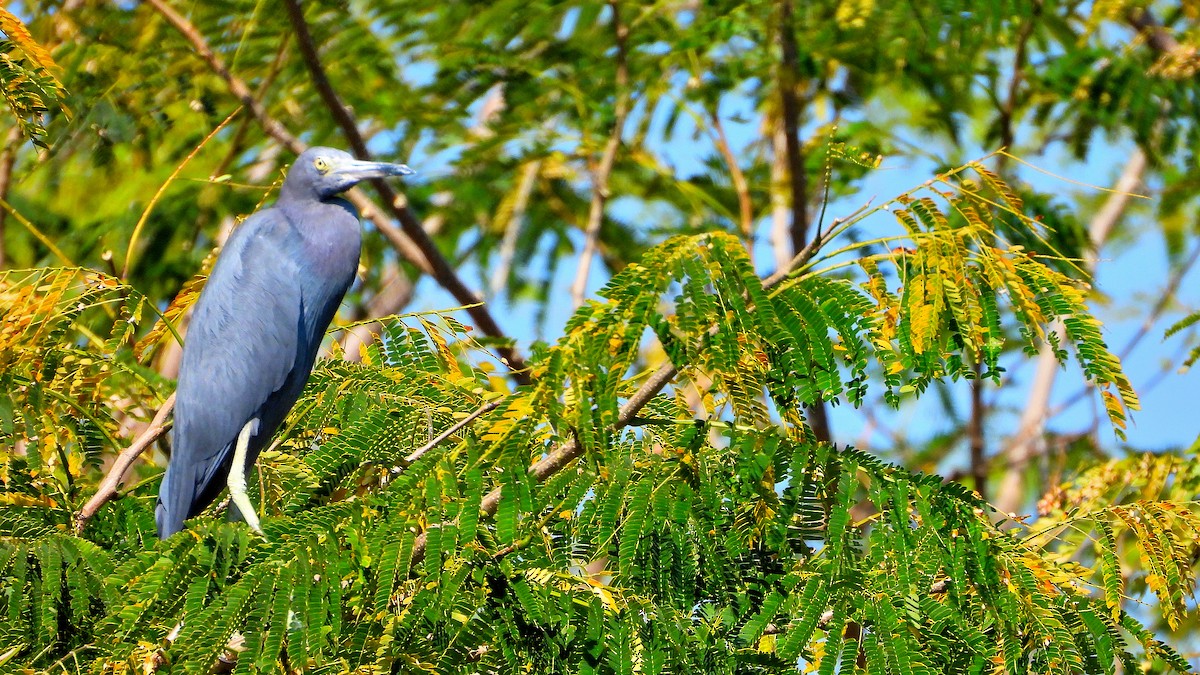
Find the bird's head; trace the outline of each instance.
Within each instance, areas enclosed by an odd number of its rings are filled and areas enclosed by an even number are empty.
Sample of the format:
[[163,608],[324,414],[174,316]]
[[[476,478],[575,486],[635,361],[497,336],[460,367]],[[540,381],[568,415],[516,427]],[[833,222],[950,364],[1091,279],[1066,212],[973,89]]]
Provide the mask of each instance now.
[[406,165],[381,162],[360,161],[345,151],[324,147],[312,147],[302,153],[287,173],[282,191],[297,196],[304,196],[324,199],[337,195],[364,180],[414,174],[413,170]]

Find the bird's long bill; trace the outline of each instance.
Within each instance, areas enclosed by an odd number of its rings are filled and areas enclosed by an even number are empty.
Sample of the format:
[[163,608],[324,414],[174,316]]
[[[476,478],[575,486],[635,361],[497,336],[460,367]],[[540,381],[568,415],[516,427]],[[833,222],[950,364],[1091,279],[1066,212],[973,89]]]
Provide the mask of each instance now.
[[337,161],[333,167],[332,172],[340,176],[348,177],[357,181],[375,178],[381,178],[391,176],[401,176],[414,174],[416,172],[406,165],[381,162],[375,162],[347,159]]

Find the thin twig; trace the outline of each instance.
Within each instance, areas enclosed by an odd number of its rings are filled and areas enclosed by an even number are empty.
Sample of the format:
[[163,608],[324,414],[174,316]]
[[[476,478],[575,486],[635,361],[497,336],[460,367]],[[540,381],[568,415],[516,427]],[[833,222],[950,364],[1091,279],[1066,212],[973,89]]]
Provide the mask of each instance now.
[[136,224],[130,237],[120,278],[127,281],[135,259],[136,246],[142,230],[155,206],[167,189],[197,154],[223,129],[241,112],[243,108],[239,106],[210,132],[181,162],[163,183],[149,201]]
[[834,219],[826,230],[818,229],[816,236],[785,265],[764,280],[764,288],[769,290],[781,283],[797,270],[805,266],[825,244],[838,234],[839,228],[849,222],[857,219],[871,209],[873,198],[847,216]]
[[497,400],[485,404],[431,440],[423,446],[404,458],[405,466],[394,467],[390,470],[395,475],[403,472],[406,466],[410,465],[418,460],[425,454],[436,447],[450,437],[472,423],[481,416],[495,409],[501,404]]
[[[634,424],[642,408],[663,390],[679,372],[675,364],[668,362],[658,368],[629,398],[619,409],[617,419],[613,425],[613,432]],[[768,291],[778,286],[789,277],[791,273],[807,264],[825,243],[838,232],[838,226],[855,218],[869,209],[869,205],[865,205],[850,216],[834,220],[827,231],[823,233],[794,257],[788,267],[780,270],[763,281],[763,288]],[[573,437],[536,462],[528,469],[528,473],[538,482],[542,482],[564,469],[583,454],[584,449],[579,443],[577,437]],[[500,501],[502,488],[498,487],[488,493],[481,501],[480,510],[483,515],[490,517],[496,514]],[[415,539],[411,565],[418,565],[425,556],[426,536],[424,532]]]
[[729,168],[731,180],[735,189],[739,204],[739,227],[746,250],[752,264],[754,259],[753,207],[747,180],[729,143],[718,113],[715,109],[711,117],[712,127],[716,135],[716,146]]
[[[11,184],[12,174],[17,156],[17,152],[22,136],[19,126],[14,125],[9,131],[5,139],[3,147],[0,151],[0,200],[7,200]],[[0,270],[6,266],[6,252],[4,240],[5,224],[7,213],[5,209],[0,209]]]
[[[229,150],[212,174],[214,177],[221,176],[227,173],[236,159],[243,154],[245,140],[255,120],[251,114],[242,118],[235,130],[228,144]],[[277,78],[282,71],[291,37],[290,34],[284,34],[281,39],[275,57],[270,66],[267,73],[261,80],[255,95],[255,99],[262,99],[273,87]]]
[[621,22],[617,0],[610,0],[609,5],[612,15],[612,26],[615,34],[616,50],[616,88],[615,119],[599,165],[593,173],[592,181],[593,187],[588,219],[585,231],[585,239],[575,279],[571,287],[572,305],[577,308],[582,304],[593,259],[595,255],[606,203],[609,193],[608,187],[609,179],[621,141],[629,101],[626,50],[627,27]]
[[166,421],[175,404],[175,396],[173,392],[160,408],[149,425],[134,442],[121,452],[94,494],[75,516],[75,532],[81,534],[88,520],[95,515],[102,506],[116,497],[119,485],[124,481],[126,473],[142,452],[166,432],[170,426]]
[[[408,208],[406,199],[383,181],[372,181],[383,200],[385,208],[402,224],[399,230],[359,189],[349,191],[346,196],[358,209],[364,218],[369,219],[403,257],[428,274],[465,305],[475,304],[479,300],[462,281]],[[244,82],[233,75],[212,50],[205,39],[191,23],[162,0],[145,0],[191,43],[198,54],[224,80],[231,93],[249,109],[265,132],[297,155],[308,147],[270,115]],[[479,305],[468,310],[478,328],[486,335],[503,340],[509,340],[486,308]],[[497,348],[511,370],[513,379],[521,385],[529,381],[522,358],[513,346],[507,344]],[[353,132],[362,140],[355,127]]]

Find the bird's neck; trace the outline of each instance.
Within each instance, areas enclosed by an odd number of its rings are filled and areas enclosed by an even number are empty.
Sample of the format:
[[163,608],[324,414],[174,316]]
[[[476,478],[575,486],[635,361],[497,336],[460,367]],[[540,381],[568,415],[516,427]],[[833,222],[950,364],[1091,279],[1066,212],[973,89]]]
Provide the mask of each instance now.
[[305,224],[299,229],[311,229],[312,225],[324,225],[331,220],[344,221],[348,213],[356,225],[359,218],[358,211],[349,201],[338,195],[322,199],[316,197],[309,193],[302,195],[286,194],[281,191],[281,195],[274,206],[284,213],[293,224]]

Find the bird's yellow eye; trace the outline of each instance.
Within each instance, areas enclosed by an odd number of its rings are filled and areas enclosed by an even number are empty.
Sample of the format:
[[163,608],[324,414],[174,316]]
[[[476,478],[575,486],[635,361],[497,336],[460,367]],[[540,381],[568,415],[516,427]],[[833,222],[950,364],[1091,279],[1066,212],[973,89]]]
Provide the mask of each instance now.
[[313,165],[319,172],[324,173],[329,169],[329,165],[327,161],[323,158],[318,157],[314,160]]

